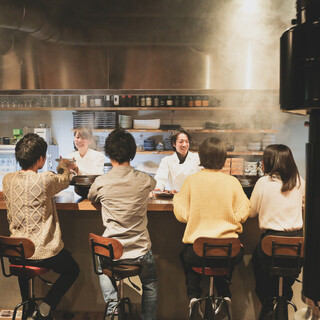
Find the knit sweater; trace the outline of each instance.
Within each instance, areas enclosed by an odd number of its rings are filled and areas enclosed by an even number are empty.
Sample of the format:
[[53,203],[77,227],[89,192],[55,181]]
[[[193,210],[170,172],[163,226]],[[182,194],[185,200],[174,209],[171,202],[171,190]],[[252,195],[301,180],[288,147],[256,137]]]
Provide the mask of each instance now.
[[208,169],[204,169],[199,172],[188,177],[185,181],[180,192],[174,196],[173,201],[175,217],[181,222],[186,223],[186,229],[182,241],[185,243],[192,243],[199,237],[215,237],[219,238],[236,237],[243,231],[242,224],[248,217],[250,209],[250,203],[241,186],[238,180],[234,177],[215,170]]
[[25,171],[19,171],[7,174],[3,180],[3,193],[7,208],[7,216],[10,232],[12,237],[23,237],[28,238],[34,242],[35,246],[35,254],[29,259],[45,259],[56,255],[61,251],[64,246],[61,237],[61,233],[58,216],[53,198],[55,194],[69,186],[69,177],[68,172],[63,166],[58,166],[57,170],[63,169],[63,174],[55,174],[52,172],[45,172],[37,173],[31,170]]

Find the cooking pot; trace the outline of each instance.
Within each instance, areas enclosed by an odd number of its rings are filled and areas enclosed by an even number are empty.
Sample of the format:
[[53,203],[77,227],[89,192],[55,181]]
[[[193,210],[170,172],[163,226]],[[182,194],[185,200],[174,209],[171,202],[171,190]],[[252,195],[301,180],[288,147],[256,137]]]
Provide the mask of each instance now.
[[99,175],[75,175],[70,182],[71,185],[74,185],[74,189],[76,193],[80,196],[86,199],[90,188],[92,184]]

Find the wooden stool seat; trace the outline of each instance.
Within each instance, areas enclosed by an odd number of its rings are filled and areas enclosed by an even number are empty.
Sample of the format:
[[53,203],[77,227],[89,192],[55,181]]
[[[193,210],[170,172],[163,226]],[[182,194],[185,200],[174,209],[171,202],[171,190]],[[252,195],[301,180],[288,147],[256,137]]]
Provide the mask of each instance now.
[[120,265],[108,266],[104,266],[102,270],[103,273],[108,276],[111,277],[113,276],[118,279],[122,279],[139,275],[141,273],[142,267],[140,266],[135,265],[131,265],[119,264]]
[[11,264],[9,268],[10,269],[10,273],[15,276],[22,276],[28,279],[30,279],[40,275],[42,275],[48,272],[49,270],[50,269],[40,267],[25,265],[27,266],[19,265],[15,265]]
[[[36,301],[44,299],[35,297],[34,292],[34,278],[41,275],[47,273],[50,269],[28,265],[28,258],[32,257],[35,251],[35,245],[30,239],[18,237],[10,237],[0,236],[0,256],[2,268],[3,275],[6,277],[16,276],[17,277],[23,277],[27,280],[28,284],[28,299],[19,303],[14,309],[12,320],[15,320],[17,311],[20,307],[23,307],[23,312],[22,319],[25,319],[26,315],[25,312],[26,308],[32,310],[39,311]],[[16,261],[15,264],[9,264],[9,273],[6,267],[4,261],[4,257],[11,261],[13,259]],[[42,279],[44,281],[48,284],[50,283]]]
[[[99,236],[93,233],[89,233],[89,240],[91,247],[94,272],[98,275],[104,274],[117,283],[117,299],[107,301],[106,304],[103,319],[106,319],[110,303],[115,303],[112,313],[109,315],[112,320],[116,316],[117,311],[117,319],[125,319],[132,318],[136,310],[135,306],[131,302],[129,298],[124,296],[124,280],[126,277],[135,289],[140,290],[140,288],[131,281],[130,277],[136,276],[140,274],[142,270],[142,266],[138,265],[132,265],[124,263],[122,264],[119,260],[123,253],[123,245],[116,239]],[[100,261],[100,269],[99,266],[98,261]],[[127,313],[128,310],[129,316]]]
[[277,318],[279,312],[281,315],[281,319],[288,319],[288,310],[287,306],[290,305],[297,311],[296,305],[292,302],[288,300],[284,294],[284,278],[287,277],[297,278],[301,270],[303,253],[303,237],[296,237],[278,236],[268,235],[262,239],[261,244],[262,251],[271,258],[271,263],[263,266],[263,267],[270,275],[278,277],[279,283],[278,296],[268,298],[273,302],[272,319]]
[[221,268],[205,267],[204,269],[201,267],[193,267],[192,270],[200,274],[202,274],[208,276],[223,276],[228,274],[228,269],[226,268]]
[[[213,319],[215,316],[220,317],[219,313],[224,306],[228,320],[231,320],[231,316],[227,298],[220,296],[216,297],[214,294],[214,285],[215,277],[225,277],[227,282],[230,279],[232,267],[231,259],[239,254],[242,246],[238,238],[218,238],[198,237],[193,244],[193,250],[197,256],[201,257],[202,265],[201,267],[196,266],[192,267],[192,270],[202,275],[209,277],[210,281],[209,288],[209,294],[205,297],[196,299],[190,311],[190,315],[189,319],[193,319],[193,313],[195,308],[200,308],[203,300],[205,303],[204,319]],[[218,265],[221,267],[212,267],[213,263]]]

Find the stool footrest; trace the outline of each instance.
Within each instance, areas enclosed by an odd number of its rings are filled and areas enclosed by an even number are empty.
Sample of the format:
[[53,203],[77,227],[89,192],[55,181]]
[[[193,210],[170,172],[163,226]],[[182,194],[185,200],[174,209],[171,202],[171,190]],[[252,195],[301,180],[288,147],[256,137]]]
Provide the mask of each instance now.
[[198,272],[196,273],[203,274],[209,276],[223,276],[228,274],[228,270],[227,268],[223,268],[207,267],[204,268],[204,274],[203,272],[203,268],[201,267],[192,267],[193,271]]

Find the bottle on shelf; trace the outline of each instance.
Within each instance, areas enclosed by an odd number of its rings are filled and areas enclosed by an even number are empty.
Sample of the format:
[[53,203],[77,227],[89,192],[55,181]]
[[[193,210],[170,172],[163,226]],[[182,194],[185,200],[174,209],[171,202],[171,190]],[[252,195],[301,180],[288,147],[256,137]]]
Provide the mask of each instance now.
[[141,103],[141,98],[138,94],[137,97],[136,95],[134,101],[135,99],[135,107],[140,107],[141,106],[140,101]]
[[153,102],[153,106],[155,107],[159,107],[159,97],[158,96],[154,96]]
[[202,105],[202,101],[201,96],[197,96],[195,97],[194,106],[197,107],[201,107]]
[[173,100],[171,96],[168,96],[166,100],[166,106],[168,107],[172,107],[173,105]]
[[112,98],[111,100],[112,96],[110,95],[105,95],[104,102],[104,106],[107,107],[112,107]]
[[146,105],[146,97],[145,96],[141,96],[140,102],[140,106],[143,107],[147,106]]
[[176,96],[174,97],[173,106],[175,107],[179,107],[181,103],[180,102],[180,96]]
[[193,96],[189,96],[188,98],[188,102],[187,100],[188,107],[194,107],[195,106],[195,102]]
[[152,107],[152,96],[147,96],[146,99],[146,106],[148,107]]

